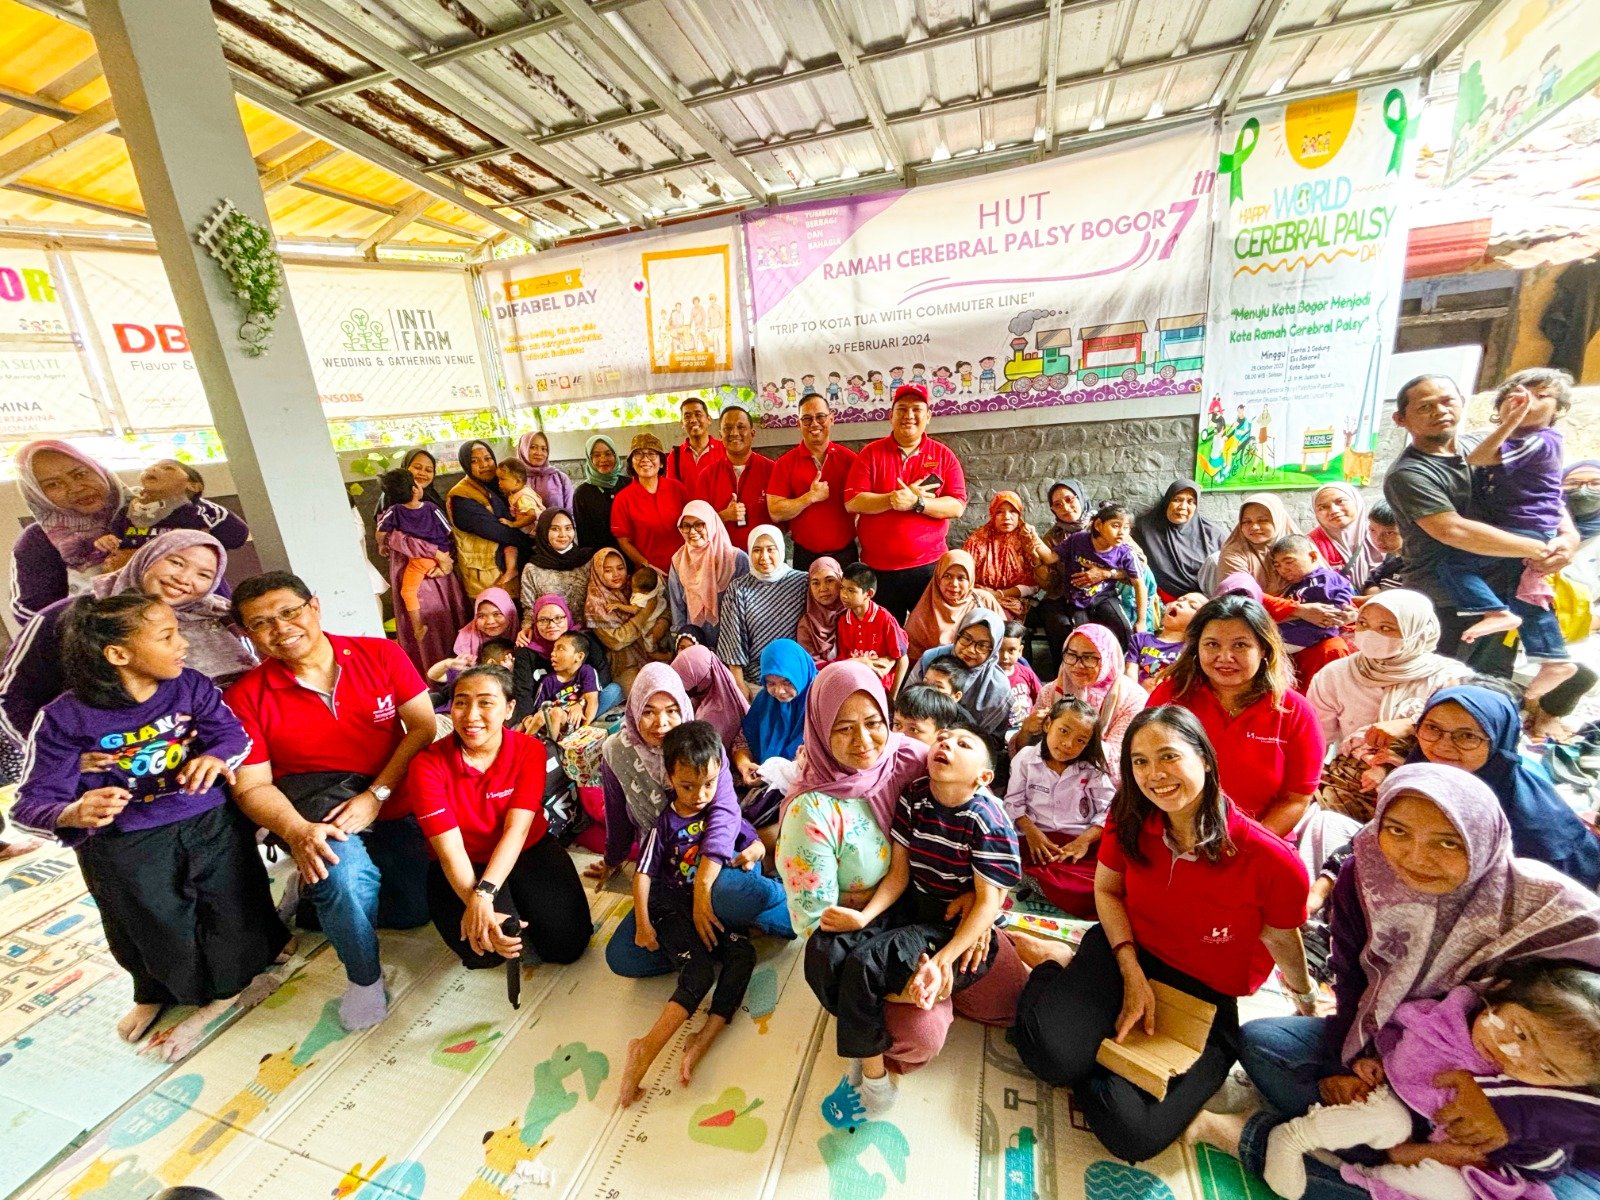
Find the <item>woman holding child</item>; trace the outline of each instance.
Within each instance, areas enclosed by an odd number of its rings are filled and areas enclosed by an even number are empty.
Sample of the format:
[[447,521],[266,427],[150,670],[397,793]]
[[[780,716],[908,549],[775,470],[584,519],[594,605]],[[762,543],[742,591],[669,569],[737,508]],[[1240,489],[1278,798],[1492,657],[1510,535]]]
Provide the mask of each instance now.
[[510,525],[511,509],[499,489],[496,456],[488,442],[476,438],[463,443],[459,449],[459,460],[463,475],[446,496],[446,513],[455,532],[456,567],[469,600],[488,587],[511,588],[516,578],[517,554],[528,546],[525,534]]
[[1274,493],[1255,493],[1247,497],[1240,506],[1238,522],[1221,546],[1214,571],[1202,574],[1200,590],[1209,593],[1215,592],[1215,581],[1224,579],[1236,573],[1248,573],[1268,596],[1280,596],[1286,585],[1275,569],[1270,548],[1279,538],[1300,532],[1280,498]]
[[[596,552],[589,562],[587,592],[583,611],[590,630],[606,648],[613,679],[624,692],[631,688],[640,668],[655,658],[656,650],[669,630],[665,602],[656,602],[664,591],[657,574],[657,587],[644,596],[631,589],[629,563],[618,549],[605,547]],[[654,568],[642,568],[653,574]]]
[[1365,586],[1368,575],[1384,559],[1384,552],[1371,540],[1365,504],[1356,489],[1348,483],[1337,481],[1322,485],[1313,495],[1313,509],[1316,523],[1309,535],[1327,566],[1345,576],[1358,593]]
[[12,549],[13,617],[23,626],[47,606],[85,590],[89,580],[103,571],[109,552],[96,545],[99,539],[112,532],[117,514],[129,495],[116,473],[68,443],[49,439],[30,442],[18,451],[15,459],[19,489],[35,521],[21,531]]

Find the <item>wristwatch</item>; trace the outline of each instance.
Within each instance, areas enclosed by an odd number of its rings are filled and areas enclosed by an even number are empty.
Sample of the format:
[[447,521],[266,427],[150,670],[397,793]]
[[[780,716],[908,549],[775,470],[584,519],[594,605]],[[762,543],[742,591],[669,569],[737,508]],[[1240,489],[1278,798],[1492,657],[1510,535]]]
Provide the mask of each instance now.
[[919,497],[912,510],[915,514],[922,514],[925,509],[925,499]]
[[492,900],[497,896],[500,887],[487,879],[482,879],[474,886],[474,892],[484,896]]
[[369,789],[381,805],[387,802],[393,791],[392,787],[381,785],[376,785]]
[[1290,995],[1292,999],[1302,1004],[1309,1005],[1313,1005],[1317,999],[1319,994],[1315,983],[1313,982],[1311,989],[1303,993],[1296,992],[1290,989]]

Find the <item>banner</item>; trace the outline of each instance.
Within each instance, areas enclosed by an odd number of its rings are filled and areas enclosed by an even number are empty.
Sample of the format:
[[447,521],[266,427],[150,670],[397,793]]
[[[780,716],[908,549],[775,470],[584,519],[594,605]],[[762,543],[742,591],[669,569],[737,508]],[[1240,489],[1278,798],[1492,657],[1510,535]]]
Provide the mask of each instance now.
[[767,426],[795,426],[799,400],[813,391],[828,396],[840,421],[884,420],[894,390],[902,381],[926,384],[937,416],[1198,393],[1206,343],[1205,286],[1214,132],[1193,129],[1143,138],[1014,170],[907,191],[799,205],[745,217],[746,251],[754,300],[760,411]]
[[549,252],[487,266],[483,272],[496,343],[512,407],[623,397],[749,381],[741,274],[738,269],[734,221],[715,221]]
[[1594,33],[1600,26],[1600,0],[1517,0],[1503,7],[1464,44],[1445,183],[1449,185],[1468,175],[1500,151],[1600,83],[1600,45]]
[[0,442],[68,434],[109,432],[106,419],[96,402],[47,258],[41,250],[0,248]]
[[1415,83],[1292,102],[1282,108],[1224,122],[1219,160],[1211,294],[1212,344],[1205,371],[1207,404],[1201,421],[1196,478],[1208,489],[1301,488],[1341,479],[1363,484],[1370,480],[1381,391],[1399,313],[1407,234],[1400,207],[1409,178],[1418,101]]
[[[473,307],[466,279],[461,273],[289,265],[284,269],[324,410],[330,419],[372,418],[433,413],[479,407],[485,402],[485,380],[473,327]],[[110,363],[110,373],[132,427],[139,431],[210,426],[211,415],[162,262],[154,255],[87,252],[73,255],[77,271]]]

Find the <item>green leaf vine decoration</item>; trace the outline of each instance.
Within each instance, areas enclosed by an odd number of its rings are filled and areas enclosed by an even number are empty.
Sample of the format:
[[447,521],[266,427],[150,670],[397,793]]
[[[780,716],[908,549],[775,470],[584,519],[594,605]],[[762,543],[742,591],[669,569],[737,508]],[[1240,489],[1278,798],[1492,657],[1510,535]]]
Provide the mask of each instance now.
[[234,207],[230,201],[223,199],[197,232],[196,239],[220,265],[232,286],[235,299],[244,313],[238,333],[247,356],[257,357],[265,353],[276,320],[281,310],[284,281],[281,259],[275,247],[270,230]]

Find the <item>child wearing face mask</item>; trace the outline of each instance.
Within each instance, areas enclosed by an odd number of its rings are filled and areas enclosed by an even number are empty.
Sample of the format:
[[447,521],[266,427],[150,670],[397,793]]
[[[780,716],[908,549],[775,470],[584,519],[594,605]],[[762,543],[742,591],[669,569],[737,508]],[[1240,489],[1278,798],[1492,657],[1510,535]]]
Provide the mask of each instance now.
[[106,570],[121,567],[136,549],[170,529],[194,529],[210,532],[229,550],[243,545],[250,535],[246,524],[224,507],[204,498],[204,481],[198,469],[173,459],[162,459],[144,470],[130,500],[112,517],[112,531],[95,540],[96,549],[107,551]]
[[[1475,1200],[1479,1197],[1549,1197],[1546,1181],[1569,1171],[1577,1149],[1595,1145],[1600,1131],[1600,1106],[1592,1089],[1600,1080],[1600,975],[1579,966],[1533,961],[1504,966],[1482,995],[1472,987],[1455,987],[1441,999],[1404,1002],[1375,1038],[1376,1054],[1353,1062],[1355,1103],[1313,1106],[1305,1116],[1275,1127],[1268,1139],[1264,1176],[1278,1195],[1297,1200],[1306,1190],[1305,1153],[1365,1146],[1388,1151],[1389,1163],[1375,1167],[1344,1165],[1342,1175],[1380,1200]],[[1507,1132],[1508,1144],[1487,1153],[1452,1140],[1439,1109],[1465,1097],[1486,1102]],[[1418,1118],[1432,1126],[1426,1141],[1412,1140]]]

